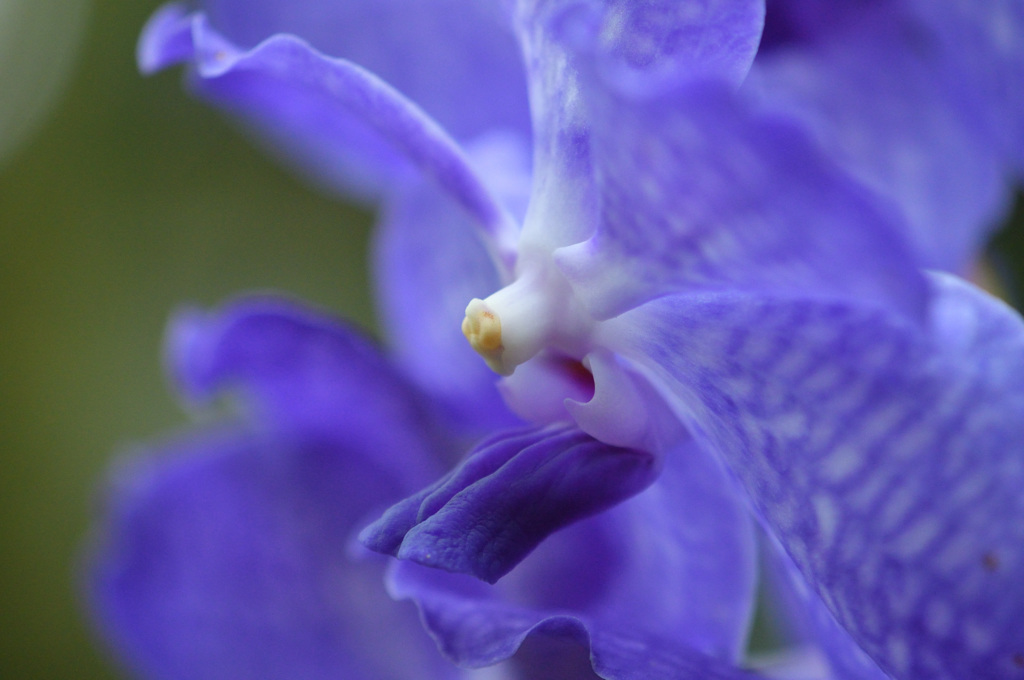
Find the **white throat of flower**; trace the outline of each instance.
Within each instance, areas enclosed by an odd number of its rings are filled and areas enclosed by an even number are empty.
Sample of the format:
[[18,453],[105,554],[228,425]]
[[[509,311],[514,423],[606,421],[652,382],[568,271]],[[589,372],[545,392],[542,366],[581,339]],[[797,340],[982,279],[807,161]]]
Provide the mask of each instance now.
[[513,283],[483,300],[474,298],[467,307],[462,329],[469,342],[493,371],[505,377],[497,385],[509,407],[525,421],[546,423],[569,420],[596,439],[617,446],[658,450],[682,437],[682,423],[666,409],[657,390],[635,376],[606,345],[605,323],[594,320],[578,299],[566,278],[550,258],[535,258]]

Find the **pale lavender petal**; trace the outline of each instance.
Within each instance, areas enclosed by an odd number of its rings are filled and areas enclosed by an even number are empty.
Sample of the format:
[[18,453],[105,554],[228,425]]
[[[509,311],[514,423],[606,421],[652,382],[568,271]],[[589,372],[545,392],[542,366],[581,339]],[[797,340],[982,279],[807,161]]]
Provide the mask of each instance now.
[[[431,178],[457,202],[499,245],[504,245],[512,218],[481,182],[457,144],[421,108],[378,77],[350,61],[327,57],[293,36],[277,35],[248,50],[240,50],[215,31],[202,14],[193,14],[190,21],[169,10],[155,17],[141,38],[140,55],[145,55],[147,69],[162,68],[186,58],[193,67],[192,86],[198,93],[244,119],[277,141],[284,153],[299,158],[300,163],[336,180],[339,185],[373,187],[380,192],[394,190],[415,169]],[[191,35],[191,54],[183,51],[184,31]]]
[[499,129],[512,130],[529,140],[529,119],[523,62],[508,14],[497,1],[461,0],[202,0],[199,5],[206,11],[213,26],[234,43],[251,48],[274,34],[291,33],[311,44],[321,53],[349,60],[374,73],[422,107],[459,141],[469,141],[484,133]]
[[192,22],[193,16],[185,5],[178,3],[171,3],[162,6],[150,17],[136,47],[136,60],[140,70],[145,74],[150,74],[172,65],[191,59],[194,52],[192,37]]
[[497,585],[491,587],[464,575],[446,573],[405,562],[393,567],[390,586],[397,597],[413,599],[420,606],[425,622],[447,656],[469,667],[488,665],[512,656],[527,637],[569,639],[589,647],[595,670],[604,678],[748,678],[721,661],[736,661],[744,644],[753,601],[755,565],[752,531],[745,507],[715,460],[689,444],[671,452],[661,477],[644,492],[616,507],[553,534]]
[[372,466],[366,452],[295,437],[286,440],[225,432],[191,436],[138,456],[117,470],[101,536],[88,565],[89,595],[97,622],[138,677],[205,680],[378,679],[456,678],[460,674],[438,654],[416,619],[415,612],[389,600],[382,586],[383,564],[377,559],[352,560],[345,541],[356,523],[384,497],[403,491],[392,476]]
[[900,679],[1018,678],[1024,661],[1024,580],[1024,457],[1024,327],[1019,316],[1001,303],[953,277],[931,276],[932,302],[925,329],[878,307],[810,299],[784,299],[738,294],[678,296],[657,301],[620,319],[618,345],[677,395],[680,414],[723,455],[748,490],[769,527],[840,624],[883,669]]
[[735,84],[742,79],[754,58],[763,22],[763,0],[644,0],[638,3],[621,0],[520,0],[515,6],[518,28],[526,59],[532,115],[537,173],[531,207],[524,229],[524,240],[548,247],[578,242],[592,233],[594,205],[589,155],[589,140],[592,114],[582,105],[585,89],[593,85],[580,79],[580,52],[600,70],[600,76],[628,89],[647,89],[668,81],[676,83],[697,78],[712,78]]
[[1024,91],[1020,84],[1024,81],[1024,5],[1016,0],[952,0],[944,2],[925,0],[904,0],[916,17],[923,22],[935,42],[931,45],[942,68],[958,107],[974,117],[975,122],[986,134],[995,151],[1001,153],[1005,162],[1014,165],[1017,182],[1024,178]]
[[[186,309],[173,320],[168,336],[167,359],[170,371],[186,399],[203,404],[226,392],[238,392],[245,400],[246,414],[261,427],[279,433],[300,432],[313,434],[373,453],[374,465],[390,471],[415,489],[438,474],[430,439],[439,440],[427,403],[365,338],[325,315],[287,300],[266,297],[243,299],[213,313]],[[381,498],[385,504],[398,498]]]
[[[764,0],[532,0],[517,0],[515,10],[521,40],[526,47],[530,87],[552,84],[551,77],[573,50],[583,48],[592,53],[604,75],[615,80],[621,86],[648,87],[658,82],[713,78],[737,84],[744,78],[757,52],[764,20]],[[534,106],[557,105],[551,96],[547,102],[532,102]]]
[[[419,494],[390,510],[381,520],[367,528],[359,537],[369,548],[432,567],[471,575],[494,584],[553,532],[629,498],[648,486],[658,473],[655,457],[649,453],[605,445],[571,426],[559,425],[491,438],[474,449],[460,466],[423,498]],[[410,504],[419,505],[415,516],[409,511]]]
[[921,318],[927,290],[897,226],[878,211],[864,191],[833,167],[798,126],[752,112],[740,100],[719,88],[700,86],[642,102],[592,91],[593,155],[602,202],[597,233],[589,241],[557,251],[556,259],[585,303],[599,318],[606,318],[652,298],[677,291],[739,290],[793,294],[812,289],[819,297],[870,299],[915,318]]
[[[760,53],[744,87],[771,110],[798,118],[812,130],[825,149],[875,192],[892,202],[906,221],[908,238],[922,267],[967,272],[990,231],[997,226],[1007,207],[1005,160],[981,123],[964,108],[948,68],[932,49],[921,50],[921,27],[913,30],[892,11],[892,3],[876,3],[859,17],[842,16],[838,26],[806,25],[788,29],[802,35]],[[775,11],[793,11],[794,3],[806,14],[806,3],[785,2],[769,6],[769,21]],[[981,104],[993,108],[1002,104],[991,99]],[[850,14],[853,5],[840,5]]]

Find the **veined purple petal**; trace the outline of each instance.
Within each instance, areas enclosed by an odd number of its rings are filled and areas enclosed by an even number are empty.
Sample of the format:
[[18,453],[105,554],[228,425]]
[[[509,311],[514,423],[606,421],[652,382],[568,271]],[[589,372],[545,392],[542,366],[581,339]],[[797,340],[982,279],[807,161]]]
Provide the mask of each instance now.
[[356,63],[380,77],[422,107],[458,140],[465,142],[495,130],[513,131],[528,141],[530,133],[525,77],[510,18],[497,1],[461,0],[202,0],[199,4],[210,17],[211,25],[233,42],[249,49],[275,34],[290,33],[313,45],[319,52]]
[[361,534],[361,540],[372,549],[448,571],[469,574],[491,583],[501,578],[553,532],[633,496],[654,481],[658,466],[653,454],[605,445],[571,426],[559,425],[497,436],[479,445],[458,468],[424,494],[418,494],[398,504]]
[[528,638],[573,641],[589,650],[594,669],[601,677],[619,680],[627,678],[750,678],[724,662],[736,661],[744,643],[753,602],[754,548],[750,519],[743,503],[715,460],[689,443],[669,453],[662,475],[646,490],[618,506],[554,533],[494,587],[464,575],[443,572],[407,562],[395,564],[389,579],[394,596],[415,600],[443,652],[457,663],[471,667],[486,666],[512,656]]
[[238,391],[246,399],[247,415],[262,427],[284,435],[293,432],[313,433],[374,454],[372,465],[386,468],[415,489],[438,474],[428,442],[436,432],[423,399],[367,340],[330,318],[289,301],[267,297],[243,299],[213,313],[190,309],[179,314],[170,326],[167,351],[169,370],[186,398],[201,403],[227,391]]
[[380,559],[352,560],[345,542],[355,524],[383,498],[403,491],[393,476],[372,466],[367,452],[350,450],[324,440],[254,436],[235,431],[197,435],[168,444],[135,459],[117,471],[102,534],[89,563],[89,593],[97,621],[123,657],[141,677],[162,678],[292,680],[457,678],[459,673],[433,649],[412,611],[389,600],[380,584],[383,571]]
[[[797,655],[797,663],[804,656],[803,663],[817,670],[817,676],[847,680],[889,680],[889,676],[861,649],[846,630],[842,628],[817,594],[811,590],[803,576],[775,538],[761,533],[762,558],[760,575],[770,610],[778,614],[776,620],[776,633],[785,639],[785,644],[791,651],[783,657]],[[801,676],[795,675],[793,680],[800,680]]]
[[[963,107],[963,95],[955,91],[959,78],[952,75],[945,61],[955,57],[919,43],[931,39],[893,11],[895,3],[873,3],[857,17],[843,17],[839,26],[799,26],[805,37],[760,53],[744,87],[770,109],[797,117],[812,130],[825,149],[875,192],[893,202],[905,219],[908,238],[922,267],[967,273],[990,230],[997,226],[1007,207],[1005,156],[990,139],[990,131]],[[769,18],[798,4],[803,9],[807,3],[780,2],[769,6]],[[971,106],[998,108],[1003,104],[990,97]],[[955,59],[973,60],[973,52],[958,48]],[[849,15],[852,5],[813,3],[814,7],[844,7]],[[977,68],[984,73],[988,68],[978,63]]]
[[654,297],[678,291],[746,290],[779,294],[813,292],[821,297],[865,298],[916,318],[922,318],[927,290],[899,230],[878,211],[865,192],[833,167],[797,126],[750,112],[739,99],[716,87],[687,87],[673,95],[642,102],[592,91],[593,157],[602,202],[597,233],[589,241],[557,251],[555,257],[582,300],[599,318],[607,318]]
[[638,3],[621,0],[521,0],[514,5],[518,28],[526,59],[533,124],[536,175],[533,199],[524,230],[524,240],[546,249],[578,242],[592,233],[595,202],[590,174],[589,141],[592,114],[582,104],[591,83],[581,80],[577,53],[584,52],[596,65],[602,78],[628,89],[648,89],[669,82],[677,83],[698,78],[712,78],[735,84],[743,78],[755,54],[763,22],[763,0],[644,0]]
[[[764,22],[764,0],[638,0],[518,0],[515,10],[521,39],[526,44],[526,54],[538,57],[527,61],[532,87],[545,82],[551,71],[559,69],[562,59],[552,58],[582,48],[593,53],[602,72],[623,87],[647,87],[658,81],[681,81],[712,78],[738,84],[745,76],[756,54]],[[554,101],[533,103],[543,105],[554,105]]]
[[1000,302],[951,277],[930,277],[933,300],[926,329],[878,309],[846,303],[735,294],[678,296],[657,301],[620,319],[619,350],[650,368],[651,376],[676,392],[681,414],[729,462],[775,535],[837,620],[884,670],[901,679],[1020,678],[1024,644],[1024,582],[1019,578],[1024,562],[1024,330],[1020,317]]
[[[190,22],[171,9],[157,15],[143,34],[139,51],[150,68],[166,67],[175,60],[187,60],[194,65],[192,84],[197,93],[249,122],[278,142],[283,151],[322,173],[337,174],[340,185],[369,182],[380,191],[393,190],[414,167],[443,188],[495,242],[495,251],[506,244],[514,220],[482,184],[457,144],[421,108],[378,77],[350,61],[327,57],[292,35],[276,35],[248,50],[240,50],[215,31],[202,13],[193,15]],[[186,22],[191,34],[191,53],[183,49]]]

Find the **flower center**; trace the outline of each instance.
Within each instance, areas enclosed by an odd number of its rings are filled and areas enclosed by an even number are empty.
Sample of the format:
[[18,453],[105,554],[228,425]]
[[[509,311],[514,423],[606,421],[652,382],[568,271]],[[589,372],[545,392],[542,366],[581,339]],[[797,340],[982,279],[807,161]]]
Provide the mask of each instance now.
[[515,282],[483,300],[473,299],[467,307],[462,330],[473,349],[481,355],[492,370],[503,376],[510,376],[517,367],[548,347],[570,357],[579,359],[586,353],[592,321],[581,309],[564,277],[550,268],[539,267],[519,277]]
[[615,446],[655,450],[679,440],[682,425],[664,405],[660,394],[637,375],[602,343],[601,325],[587,312],[563,274],[549,261],[532,261],[513,283],[483,300],[475,299],[468,304],[462,328],[469,342],[492,370],[505,377],[497,384],[510,409],[529,423],[572,422],[595,439]]
[[473,298],[466,309],[466,316],[462,324],[462,331],[474,350],[484,358],[488,366],[496,372],[503,374],[502,356],[504,352],[504,347],[502,343],[501,322],[495,312],[481,299]]

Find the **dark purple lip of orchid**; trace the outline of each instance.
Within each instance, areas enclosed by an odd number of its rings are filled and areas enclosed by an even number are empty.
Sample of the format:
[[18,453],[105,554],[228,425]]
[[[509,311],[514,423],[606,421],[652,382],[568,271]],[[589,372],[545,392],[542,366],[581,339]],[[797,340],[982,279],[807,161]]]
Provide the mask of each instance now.
[[854,25],[880,20],[878,14],[886,11],[895,4],[889,0],[856,0],[852,2],[830,3],[806,2],[788,2],[777,0],[769,0],[766,4],[764,27],[758,51],[759,57],[781,49],[813,49],[814,44],[823,44],[836,34],[848,30]]
[[435,484],[393,506],[380,519],[362,531],[359,539],[372,550],[453,572],[469,574],[492,584],[506,574],[552,532],[614,505],[642,491],[654,481],[659,471],[656,457],[650,453],[603,444],[569,424],[564,423],[498,435],[479,444],[458,467]]

